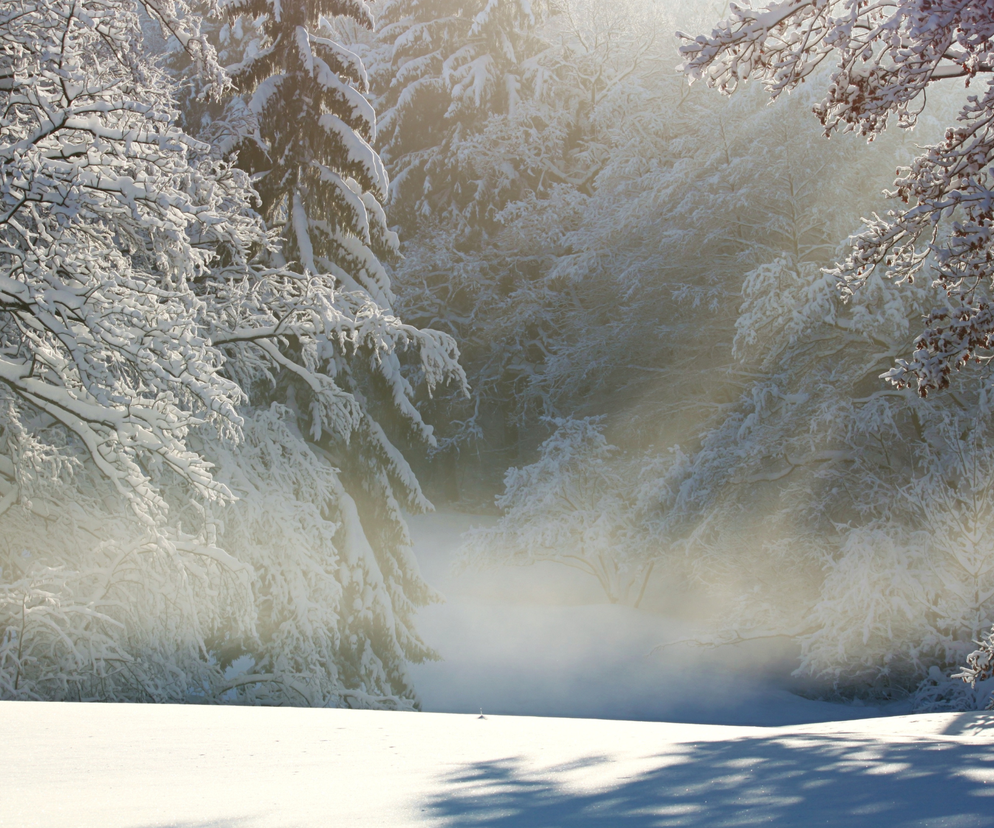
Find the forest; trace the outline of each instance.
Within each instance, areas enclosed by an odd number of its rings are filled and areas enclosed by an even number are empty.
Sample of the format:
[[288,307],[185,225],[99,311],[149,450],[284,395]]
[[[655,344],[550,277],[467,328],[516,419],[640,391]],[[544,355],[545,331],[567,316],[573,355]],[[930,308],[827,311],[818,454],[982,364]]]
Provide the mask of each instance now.
[[551,561],[587,572],[609,603],[667,614],[665,595],[687,593],[708,610],[697,643],[709,647],[780,637],[796,649],[795,673],[825,699],[911,699],[916,710],[968,710],[994,705],[994,392],[988,363],[994,351],[994,89],[994,3],[978,3],[975,17],[944,0],[901,0],[885,8],[844,0],[785,0],[760,11],[708,0],[7,0],[0,8],[0,699],[181,702],[419,709],[409,666],[438,656],[416,627],[418,609],[444,598],[420,575],[407,519],[438,506],[497,518],[468,536],[461,565],[484,569]]

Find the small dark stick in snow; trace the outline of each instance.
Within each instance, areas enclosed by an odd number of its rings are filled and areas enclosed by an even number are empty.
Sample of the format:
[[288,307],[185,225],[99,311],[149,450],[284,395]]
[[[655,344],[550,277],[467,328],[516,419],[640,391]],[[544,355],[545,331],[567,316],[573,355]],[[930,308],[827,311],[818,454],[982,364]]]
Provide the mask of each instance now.
[[483,715],[482,708],[480,708],[480,714],[478,717],[478,719],[485,719],[487,718]]

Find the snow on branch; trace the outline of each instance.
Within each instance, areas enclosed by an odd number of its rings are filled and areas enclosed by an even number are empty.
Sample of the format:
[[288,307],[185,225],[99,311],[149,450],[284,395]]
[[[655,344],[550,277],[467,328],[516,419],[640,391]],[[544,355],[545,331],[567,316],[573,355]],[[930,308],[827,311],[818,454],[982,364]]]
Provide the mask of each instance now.
[[914,387],[922,396],[948,386],[951,373],[972,362],[990,359],[994,324],[986,307],[994,280],[990,232],[994,203],[991,164],[994,159],[994,93],[989,76],[994,69],[994,2],[965,4],[951,0],[901,0],[889,4],[860,0],[787,0],[758,7],[731,5],[730,16],[708,35],[682,36],[683,71],[729,93],[750,76],[762,79],[773,97],[797,87],[823,65],[833,67],[823,98],[813,109],[828,133],[851,130],[872,139],[886,128],[892,116],[904,129],[914,127],[925,104],[925,93],[935,82],[962,79],[968,91],[957,119],[940,143],[926,148],[910,166],[900,170],[891,196],[898,206],[867,221],[867,229],[852,238],[849,252],[834,271],[846,295],[859,288],[877,267],[899,282],[910,282],[922,273],[945,291],[949,304],[931,314],[912,359],[900,361],[885,377],[897,387]]

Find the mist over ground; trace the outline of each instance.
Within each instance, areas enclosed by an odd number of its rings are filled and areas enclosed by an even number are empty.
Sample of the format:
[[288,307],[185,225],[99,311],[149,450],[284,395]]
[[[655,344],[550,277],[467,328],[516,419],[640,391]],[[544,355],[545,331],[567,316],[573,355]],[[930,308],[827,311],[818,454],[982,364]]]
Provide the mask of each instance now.
[[[438,142],[430,153],[390,139],[384,154],[403,171],[396,189],[405,258],[392,267],[402,312],[423,324],[441,325],[456,337],[471,386],[468,399],[454,395],[439,406],[444,442],[415,464],[437,506],[487,514],[495,492],[498,520],[466,540],[465,563],[499,580],[501,567],[518,567],[522,594],[541,593],[558,564],[588,572],[606,601],[687,624],[688,636],[707,643],[758,642],[722,648],[716,658],[752,664],[814,698],[939,710],[986,703],[987,695],[954,678],[994,622],[990,429],[986,368],[969,365],[955,375],[951,391],[924,396],[886,380],[914,350],[922,317],[948,300],[929,278],[891,279],[882,267],[846,282],[847,257],[890,204],[884,191],[926,145],[941,140],[964,98],[955,83],[930,91],[929,105],[899,127],[872,132],[873,142],[840,127],[829,136],[813,112],[830,83],[830,60],[774,101],[759,81],[739,83],[729,97],[680,75],[677,30],[708,33],[725,10],[705,3],[628,5],[566,4],[534,30],[518,20],[516,47],[535,56],[514,65],[520,85],[510,98],[493,86],[486,106],[464,97],[451,105],[460,125],[420,124],[419,137]],[[410,105],[390,93],[386,118],[401,123]],[[444,167],[450,202],[431,195]],[[564,50],[528,38],[555,30]]]
[[415,553],[426,579],[443,593],[445,602],[422,609],[416,619],[425,639],[438,650],[442,660],[414,666],[411,671],[425,711],[474,714],[614,719],[741,725],[778,726],[910,712],[910,704],[885,708],[846,705],[801,698],[795,692],[813,689],[789,675],[796,665],[797,646],[788,640],[756,641],[733,647],[707,648],[692,643],[707,615],[689,602],[668,602],[669,614],[653,613],[608,603],[597,582],[587,574],[551,562],[482,572],[455,568],[465,531],[492,523],[492,518],[444,512],[410,518]]

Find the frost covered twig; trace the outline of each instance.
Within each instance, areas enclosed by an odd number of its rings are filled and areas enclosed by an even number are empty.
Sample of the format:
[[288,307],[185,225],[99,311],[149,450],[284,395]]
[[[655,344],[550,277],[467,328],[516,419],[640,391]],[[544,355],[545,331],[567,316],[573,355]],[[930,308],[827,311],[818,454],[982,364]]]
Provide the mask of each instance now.
[[899,360],[885,377],[899,387],[913,387],[921,396],[948,387],[952,373],[974,362],[988,362],[994,348],[994,320],[989,305],[994,273],[991,263],[992,192],[991,163],[994,159],[994,87],[989,78],[994,62],[994,6],[988,1],[965,5],[951,0],[922,3],[912,0],[881,4],[850,0],[786,0],[757,7],[732,5],[730,18],[720,23],[709,36],[683,36],[684,72],[729,92],[749,76],[763,79],[773,98],[800,85],[823,63],[835,65],[826,93],[814,109],[827,131],[855,131],[872,139],[884,130],[892,117],[904,128],[917,124],[927,89],[937,82],[958,78],[981,89],[967,94],[955,125],[948,128],[942,141],[929,147],[908,167],[900,169],[891,196],[899,206],[867,221],[867,229],[852,238],[849,250],[834,272],[847,296],[862,286],[877,268],[898,282],[910,282],[926,272],[946,292],[947,304],[930,312],[911,358]]

